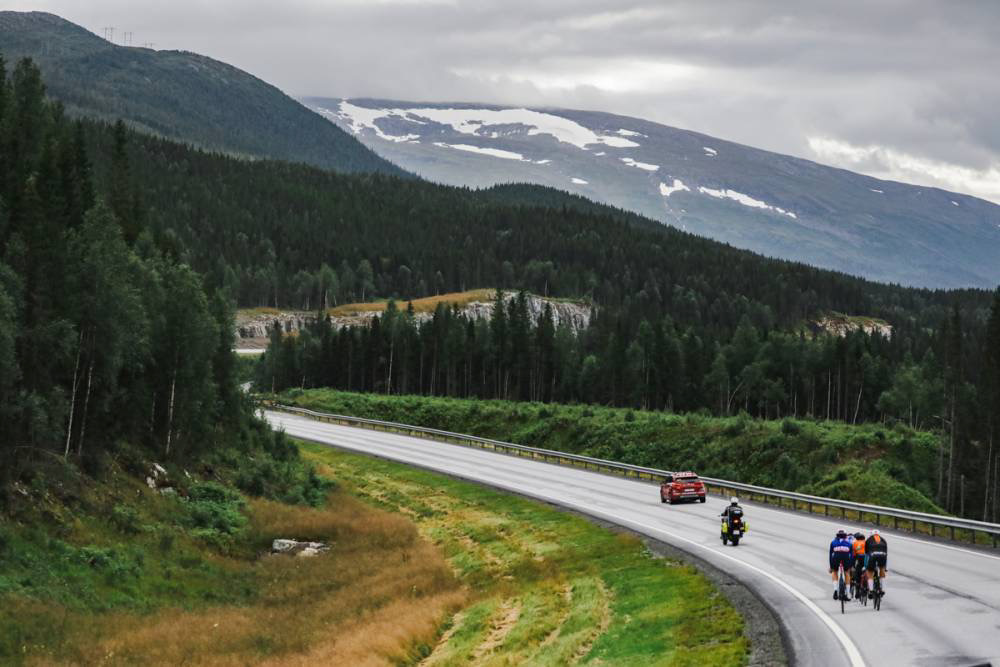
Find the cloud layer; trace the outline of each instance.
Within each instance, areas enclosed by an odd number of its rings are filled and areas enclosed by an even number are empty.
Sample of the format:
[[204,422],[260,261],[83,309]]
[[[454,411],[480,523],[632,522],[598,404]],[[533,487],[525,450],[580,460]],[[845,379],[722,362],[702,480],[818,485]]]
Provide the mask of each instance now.
[[50,10],[101,34],[104,26],[133,31],[133,43],[201,52],[248,70],[293,95],[364,96],[429,101],[470,101],[593,109],[637,116],[882,177],[938,186],[1000,201],[1000,123],[996,120],[1000,91],[994,71],[1000,59],[1000,42],[995,36],[1000,4],[888,0],[879,3],[663,2],[659,0],[361,0],[284,0],[174,0],[169,3],[127,0],[36,0],[30,4],[14,0],[12,9]]

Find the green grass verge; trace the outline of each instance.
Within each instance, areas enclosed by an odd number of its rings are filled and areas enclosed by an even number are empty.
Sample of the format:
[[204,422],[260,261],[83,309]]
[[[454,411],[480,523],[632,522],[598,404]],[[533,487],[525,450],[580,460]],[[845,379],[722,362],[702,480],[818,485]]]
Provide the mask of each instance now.
[[834,421],[792,420],[757,420],[744,415],[724,419],[696,414],[680,415],[603,407],[366,394],[317,389],[284,393],[281,400],[311,409],[425,426],[668,470],[693,469],[706,476],[848,500],[942,514],[932,500],[938,442],[936,434],[916,431],[903,426],[887,427],[878,424],[850,425]]
[[428,659],[428,665],[499,664],[559,665],[568,663],[638,665],[740,665],[749,655],[741,617],[704,576],[689,566],[653,557],[638,538],[609,531],[577,516],[560,512],[535,501],[410,467],[303,442],[303,455],[349,490],[380,507],[411,516],[421,533],[442,547],[459,578],[473,591],[473,603],[458,615]]

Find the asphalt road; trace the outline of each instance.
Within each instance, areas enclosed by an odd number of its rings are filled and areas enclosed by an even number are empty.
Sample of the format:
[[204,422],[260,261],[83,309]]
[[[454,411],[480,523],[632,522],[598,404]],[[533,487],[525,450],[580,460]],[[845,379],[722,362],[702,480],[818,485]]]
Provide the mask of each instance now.
[[850,602],[844,615],[832,597],[833,585],[827,572],[827,548],[841,522],[747,502],[743,503],[750,532],[738,547],[722,546],[717,517],[727,502],[711,496],[707,502],[673,506],[660,504],[656,485],[412,437],[324,423],[288,414],[268,411],[266,418],[289,435],[432,469],[564,506],[629,528],[678,547],[717,566],[755,590],[770,605],[787,631],[792,656],[800,665],[913,665],[918,667],[986,664],[991,656],[995,667],[1000,667],[1000,558],[996,554],[915,538],[883,529],[889,548],[889,573],[885,581],[887,594],[880,612]]

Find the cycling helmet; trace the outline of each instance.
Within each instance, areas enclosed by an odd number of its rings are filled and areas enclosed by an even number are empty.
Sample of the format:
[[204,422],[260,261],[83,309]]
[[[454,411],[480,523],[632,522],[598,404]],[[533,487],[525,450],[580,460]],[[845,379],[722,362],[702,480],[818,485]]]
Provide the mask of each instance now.
[[874,529],[872,534],[876,536],[880,535],[880,533],[878,529]]
[[838,538],[842,538],[846,537],[847,533],[844,529],[839,529],[841,530],[838,530],[836,535]]
[[859,531],[854,534],[855,538],[859,540],[864,539],[865,536],[864,536],[863,532]]
[[731,505],[737,505],[738,503],[739,502],[737,497],[733,496],[730,500]]

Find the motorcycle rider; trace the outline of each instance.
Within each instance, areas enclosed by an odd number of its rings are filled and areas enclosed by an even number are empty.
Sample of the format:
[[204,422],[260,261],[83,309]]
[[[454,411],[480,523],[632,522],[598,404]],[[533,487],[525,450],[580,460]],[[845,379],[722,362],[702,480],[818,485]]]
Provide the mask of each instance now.
[[735,509],[740,511],[735,515],[742,516],[742,509],[739,504],[738,498],[734,496],[730,500],[730,505],[726,507],[723,511],[720,516],[724,518],[728,521],[731,516],[731,511]]
[[[875,572],[875,567],[879,567],[879,574],[882,579],[886,578],[887,566],[887,547],[886,540],[880,535],[879,530],[875,529],[866,541],[865,545],[866,561],[866,569],[870,577]],[[885,591],[883,583],[882,591],[884,596]],[[868,597],[872,596],[871,590]]]
[[[829,570],[835,585],[833,596],[834,601],[838,599],[838,570],[840,566],[844,567],[846,588],[848,592],[851,584],[851,568],[853,560],[853,551],[852,542],[848,539],[846,530],[840,529],[831,543],[829,553]],[[846,593],[845,601],[850,601],[850,594]]]

